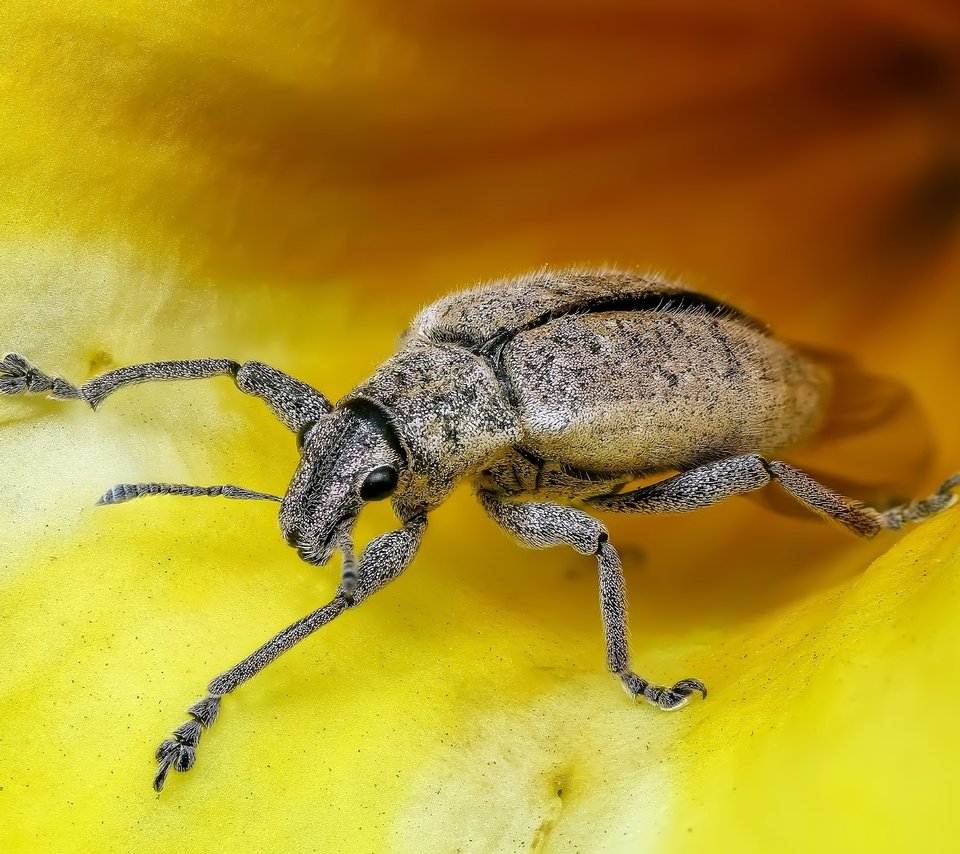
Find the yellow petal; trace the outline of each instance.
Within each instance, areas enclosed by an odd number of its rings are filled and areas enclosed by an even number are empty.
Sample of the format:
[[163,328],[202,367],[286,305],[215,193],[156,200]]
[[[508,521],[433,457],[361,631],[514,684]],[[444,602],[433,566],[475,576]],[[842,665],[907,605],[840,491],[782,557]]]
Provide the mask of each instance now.
[[[895,850],[956,835],[950,783],[956,762],[958,510],[906,534],[863,545],[826,526],[779,518],[741,501],[682,518],[606,520],[626,562],[637,669],[656,680],[702,677],[712,694],[673,716],[632,705],[604,671],[594,565],[570,552],[523,552],[484,518],[464,489],[434,515],[422,553],[404,578],[290,653],[228,699],[192,770],[152,795],[153,751],[212,677],[333,593],[332,573],[304,566],[279,538],[271,505],[163,498],[94,510],[96,496],[117,481],[232,482],[281,493],[297,459],[291,436],[226,379],[124,390],[97,412],[35,398],[0,399],[0,847],[4,850],[491,850],[798,850],[812,845]],[[723,14],[596,8],[591,4],[419,5],[398,15],[388,4],[343,5],[307,13],[301,4],[114,4],[74,1],[0,12],[0,343],[73,380],[137,361],[205,356],[263,359],[340,396],[391,352],[401,327],[422,303],[454,286],[547,263],[602,262],[671,268],[768,320],[789,337],[846,350],[916,389],[940,441],[928,486],[960,466],[956,380],[960,268],[950,204],[949,15],[920,2],[901,12],[855,3],[839,23],[829,3],[794,13],[743,1]],[[363,538],[393,525],[386,507],[362,517]]]

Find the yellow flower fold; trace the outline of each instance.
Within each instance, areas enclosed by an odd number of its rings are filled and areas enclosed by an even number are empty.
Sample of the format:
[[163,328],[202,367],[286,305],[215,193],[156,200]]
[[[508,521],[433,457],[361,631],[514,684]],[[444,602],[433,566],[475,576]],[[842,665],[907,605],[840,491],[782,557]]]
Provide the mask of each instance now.
[[[226,700],[192,771],[152,794],[153,751],[215,675],[333,594],[334,573],[305,566],[279,539],[273,505],[163,497],[98,509],[92,502],[113,483],[157,480],[242,485],[281,494],[298,458],[292,439],[263,408],[223,379],[125,389],[94,414],[79,405],[26,397],[0,398],[0,850],[492,851],[898,850],[945,845],[960,829],[953,805],[960,681],[960,510],[954,509],[905,534],[862,543],[825,524],[777,516],[738,500],[684,518],[605,518],[625,560],[637,670],[655,679],[703,678],[711,696],[671,716],[630,703],[605,671],[594,564],[566,550],[524,551],[497,530],[463,489],[433,515],[421,555],[402,579],[291,652]],[[936,4],[812,3],[787,10],[742,0],[722,10],[589,3],[331,4],[316,12],[290,1],[272,4],[69,0],[55,4],[9,3],[0,13],[0,343],[75,382],[124,363],[209,356],[265,360],[338,397],[371,372],[420,305],[453,287],[538,266],[608,262],[669,270],[767,320],[786,337],[845,351],[913,388],[937,440],[925,487],[960,468],[956,374],[960,348],[960,243],[957,238],[954,14]],[[361,517],[361,542],[395,524],[385,506]]]

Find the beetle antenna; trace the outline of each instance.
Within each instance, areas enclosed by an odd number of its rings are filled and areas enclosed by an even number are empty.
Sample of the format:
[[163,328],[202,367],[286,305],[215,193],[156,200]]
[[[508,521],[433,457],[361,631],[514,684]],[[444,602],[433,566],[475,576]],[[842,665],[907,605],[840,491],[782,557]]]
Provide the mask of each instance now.
[[207,487],[182,484],[154,483],[141,483],[139,484],[118,484],[107,491],[97,500],[96,505],[109,505],[122,503],[140,497],[154,495],[201,496],[219,496],[232,499],[282,501],[280,497],[231,485],[216,485]]

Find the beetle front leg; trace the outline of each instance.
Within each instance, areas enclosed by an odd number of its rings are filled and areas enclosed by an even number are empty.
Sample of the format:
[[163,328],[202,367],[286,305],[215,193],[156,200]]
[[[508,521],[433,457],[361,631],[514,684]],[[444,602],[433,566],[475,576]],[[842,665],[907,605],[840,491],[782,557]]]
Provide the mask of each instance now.
[[181,361],[166,361],[127,366],[110,371],[77,386],[61,378],[43,373],[20,354],[10,353],[0,359],[0,394],[36,393],[49,392],[49,396],[57,400],[82,400],[96,410],[107,396],[128,385],[154,381],[201,379],[230,374],[240,390],[263,400],[278,419],[290,430],[297,431],[305,424],[330,411],[332,405],[323,394],[305,383],[263,363],[250,361],[242,364],[233,360],[212,358]]
[[620,678],[625,689],[633,697],[641,696],[664,710],[674,710],[684,706],[695,691],[706,697],[708,691],[698,679],[683,679],[670,688],[652,684],[631,670],[628,639],[626,594],[621,562],[604,526],[594,518],[577,509],[552,503],[530,502],[508,502],[489,492],[480,492],[478,496],[485,510],[499,525],[526,544],[536,548],[565,544],[584,555],[594,555],[598,560],[600,601],[605,637],[608,669]]
[[419,546],[426,523],[426,516],[420,515],[406,522],[403,528],[380,536],[370,542],[361,556],[355,582],[349,592],[341,586],[330,602],[285,629],[231,669],[213,679],[208,686],[208,696],[193,704],[188,710],[191,719],[174,730],[172,737],[164,741],[155,752],[158,766],[153,785],[158,793],[162,788],[171,768],[184,773],[192,768],[201,734],[215,722],[223,697],[254,676],[288,650],[349,609],[355,607],[401,574],[411,562]]

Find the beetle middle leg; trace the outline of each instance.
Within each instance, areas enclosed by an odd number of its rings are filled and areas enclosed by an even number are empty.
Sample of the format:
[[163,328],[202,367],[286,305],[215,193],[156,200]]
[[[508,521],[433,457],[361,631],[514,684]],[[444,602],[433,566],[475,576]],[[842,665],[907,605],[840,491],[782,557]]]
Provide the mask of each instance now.
[[401,574],[411,562],[419,546],[426,524],[426,516],[420,515],[407,521],[402,528],[379,536],[369,543],[361,556],[355,580],[347,590],[343,584],[330,602],[286,628],[238,664],[215,678],[208,685],[208,696],[194,703],[188,710],[191,719],[180,726],[156,750],[158,768],[153,784],[156,791],[161,791],[171,768],[184,773],[192,768],[201,734],[215,722],[223,697],[254,676],[288,650],[349,609],[355,607]]
[[580,510],[558,504],[541,502],[510,502],[502,500],[492,492],[482,491],[477,494],[484,508],[497,523],[524,543],[537,548],[566,544],[581,554],[596,556],[598,563],[601,610],[605,634],[608,669],[619,677],[624,687],[631,696],[640,696],[664,710],[674,710],[684,705],[696,690],[706,697],[707,692],[703,683],[695,679],[685,679],[668,688],[652,684],[631,670],[628,640],[626,594],[621,562],[604,526],[597,520]]

